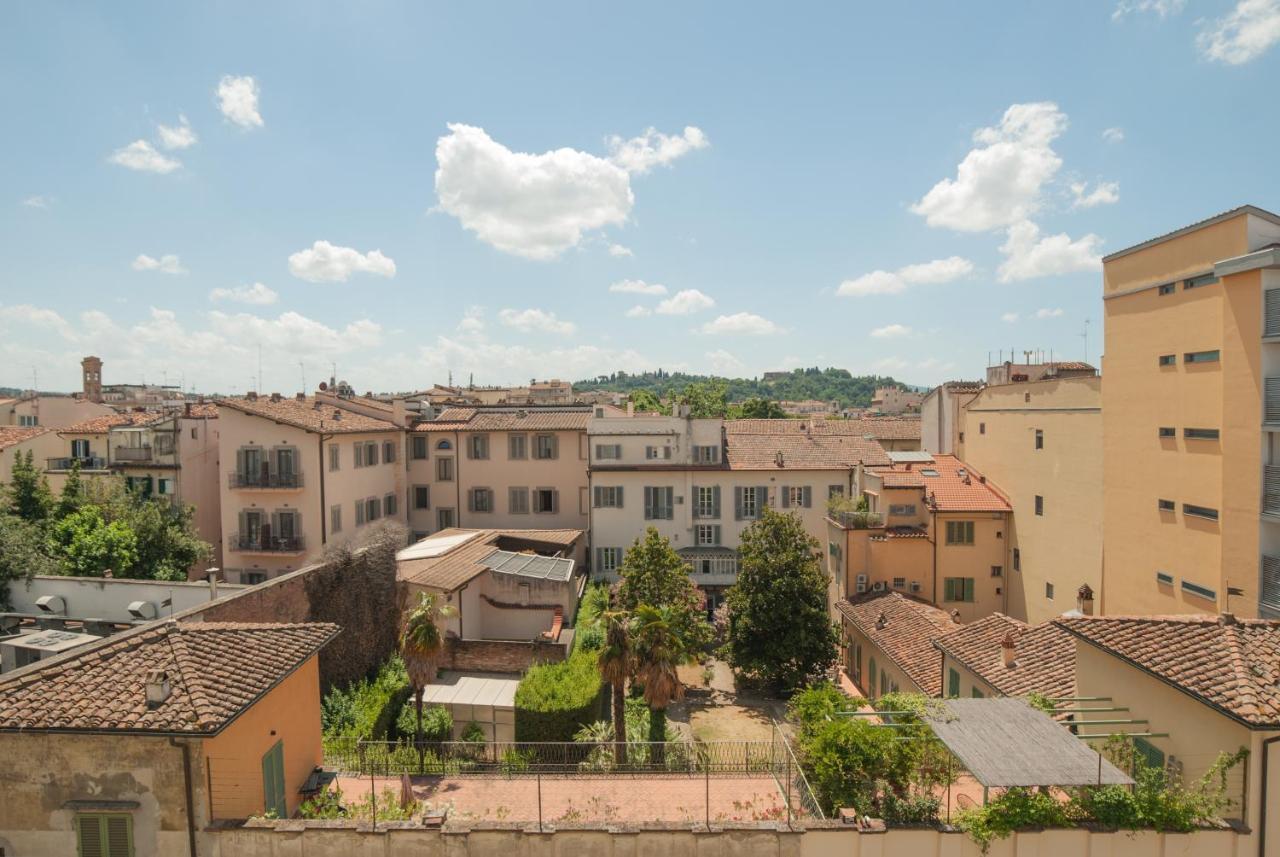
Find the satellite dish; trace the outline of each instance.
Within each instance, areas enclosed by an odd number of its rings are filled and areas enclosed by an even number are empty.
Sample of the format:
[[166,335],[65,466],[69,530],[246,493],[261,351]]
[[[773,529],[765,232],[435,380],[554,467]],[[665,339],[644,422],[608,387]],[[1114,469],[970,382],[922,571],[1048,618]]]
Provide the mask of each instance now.
[[327,382],[321,382],[319,385],[319,390],[322,391],[327,391],[328,387]]

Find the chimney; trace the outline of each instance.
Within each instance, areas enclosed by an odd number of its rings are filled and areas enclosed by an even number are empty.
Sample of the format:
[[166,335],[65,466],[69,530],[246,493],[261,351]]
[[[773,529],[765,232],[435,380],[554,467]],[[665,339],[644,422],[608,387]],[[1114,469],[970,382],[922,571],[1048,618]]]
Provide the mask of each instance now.
[[784,467],[785,465],[784,453],[780,450],[777,450],[775,457],[775,463],[777,467]]
[[1016,664],[1016,645],[1014,637],[1011,631],[1006,633],[1001,642],[1001,648],[1003,664],[1007,668],[1013,668]]
[[278,403],[282,401],[281,395],[277,392],[270,393],[270,401],[274,403]]
[[305,402],[306,396],[304,392],[300,392],[296,394],[295,399],[300,402]]
[[1239,625],[1239,621],[1233,613],[1223,611],[1219,617],[1219,623],[1223,626],[1235,626]]
[[189,400],[184,402],[184,415],[187,417],[191,417],[192,404]]
[[313,407],[314,410],[319,411],[322,409],[322,402],[318,399],[315,400]]
[[256,391],[248,391],[245,397],[247,401],[257,401],[257,395]]
[[1077,590],[1077,610],[1083,615],[1093,615],[1094,609],[1094,593],[1086,582]]
[[332,419],[339,422],[342,418],[342,412],[336,408],[333,413]]
[[883,630],[887,625],[887,618],[885,612],[880,612],[877,617],[875,624],[876,630]]
[[207,570],[207,580],[209,587],[209,601],[217,600],[218,596],[218,578],[219,568],[212,567]]
[[155,709],[165,702],[170,697],[172,690],[171,683],[166,671],[162,669],[154,669],[147,672],[145,682],[145,693],[147,708]]
[[961,615],[958,609],[953,609],[950,614],[950,617],[953,622],[957,624],[961,624]]

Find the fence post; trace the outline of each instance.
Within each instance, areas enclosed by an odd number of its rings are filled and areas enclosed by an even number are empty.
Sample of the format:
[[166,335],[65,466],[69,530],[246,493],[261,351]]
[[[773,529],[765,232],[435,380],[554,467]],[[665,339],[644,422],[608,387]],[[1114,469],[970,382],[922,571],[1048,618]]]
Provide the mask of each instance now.
[[704,766],[705,792],[705,804],[706,824],[709,831],[710,828],[709,792],[710,772],[710,765],[709,760]]
[[787,817],[788,829],[791,829],[792,825],[791,791],[792,783],[791,756],[789,751],[786,755],[786,794],[785,796],[787,808]]
[[538,813],[538,827],[540,834],[543,830],[543,813],[542,800],[541,777],[540,771],[537,775],[537,791]]

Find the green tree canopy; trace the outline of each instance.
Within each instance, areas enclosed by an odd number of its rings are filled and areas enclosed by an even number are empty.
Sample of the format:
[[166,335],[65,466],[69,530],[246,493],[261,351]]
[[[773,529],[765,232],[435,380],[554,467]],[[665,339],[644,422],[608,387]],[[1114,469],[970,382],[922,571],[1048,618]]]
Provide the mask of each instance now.
[[38,523],[45,522],[55,505],[45,477],[35,466],[32,452],[28,451],[24,454],[19,452],[14,456],[9,483],[6,492],[11,513],[29,522]]
[[786,418],[787,414],[778,403],[769,399],[757,396],[748,399],[740,404],[730,408],[730,417],[735,418],[760,419],[777,419]]
[[60,560],[68,575],[102,577],[109,571],[116,577],[132,577],[138,560],[138,541],[132,529],[123,521],[107,521],[100,507],[88,506],[58,521],[51,527],[48,542],[51,555]]
[[643,538],[637,539],[626,553],[619,571],[621,582],[618,591],[618,607],[632,613],[641,605],[670,609],[672,621],[680,638],[688,643],[692,650],[699,650],[709,645],[712,638],[712,630],[706,618],[705,599],[689,576],[689,567],[672,548],[670,542],[653,527],[648,527]]
[[726,595],[732,617],[726,650],[730,663],[741,672],[758,677],[778,689],[797,687],[831,667],[836,658],[837,634],[828,612],[828,576],[818,561],[819,543],[807,534],[798,515],[765,509],[761,517],[742,532],[738,580]]
[[631,393],[629,399],[637,412],[654,412],[670,415],[670,407],[664,404],[655,392],[645,389],[640,389]]

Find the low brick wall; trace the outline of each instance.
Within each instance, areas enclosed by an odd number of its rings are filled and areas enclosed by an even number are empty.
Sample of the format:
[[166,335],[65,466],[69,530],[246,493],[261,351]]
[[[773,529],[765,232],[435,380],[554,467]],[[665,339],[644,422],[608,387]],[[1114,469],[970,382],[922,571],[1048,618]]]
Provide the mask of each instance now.
[[567,656],[567,647],[559,643],[545,642],[473,640],[451,638],[447,642],[441,664],[441,668],[462,671],[501,672],[517,673],[523,672],[536,663],[562,662]]
[[[471,857],[563,857],[568,854],[589,857],[983,857],[981,849],[964,833],[927,829],[862,832],[831,822],[808,822],[804,828],[788,829],[784,822],[707,828],[687,825],[603,826],[537,830],[537,825],[508,824],[428,830],[405,823],[379,823],[377,830],[347,821],[258,821],[242,827],[209,832],[223,857],[325,857],[336,855]],[[1218,857],[1243,853],[1249,838],[1228,829],[1183,834],[1103,832],[1075,829],[1017,833],[991,844],[987,857],[1015,857],[1032,854],[1043,857]]]

